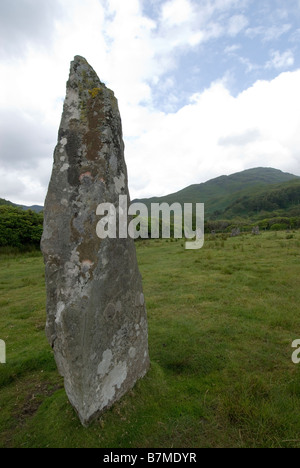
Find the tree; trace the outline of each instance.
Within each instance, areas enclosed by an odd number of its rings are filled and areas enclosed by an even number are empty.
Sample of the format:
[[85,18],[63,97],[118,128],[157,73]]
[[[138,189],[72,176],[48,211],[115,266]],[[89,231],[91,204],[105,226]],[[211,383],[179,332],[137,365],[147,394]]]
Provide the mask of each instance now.
[[30,210],[26,211],[16,207],[10,206],[0,206],[0,246],[6,246],[19,247],[29,245],[33,245],[38,246],[40,242],[43,230],[43,214],[34,212]]

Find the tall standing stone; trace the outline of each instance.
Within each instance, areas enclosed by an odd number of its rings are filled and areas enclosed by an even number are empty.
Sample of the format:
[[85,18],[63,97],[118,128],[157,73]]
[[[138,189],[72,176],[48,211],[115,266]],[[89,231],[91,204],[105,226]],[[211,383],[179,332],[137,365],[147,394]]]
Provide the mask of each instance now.
[[46,335],[53,349],[59,371],[64,378],[66,392],[71,403],[76,410],[83,425],[87,425],[93,418],[111,405],[133,387],[137,380],[145,375],[149,367],[147,320],[141,277],[137,263],[134,241],[129,238],[119,239],[100,239],[95,232],[100,218],[96,213],[98,204],[111,202],[118,211],[119,195],[125,195],[130,203],[121,124],[117,101],[113,92],[104,85],[84,58],[77,56],[71,64],[70,74],[54,159],[53,171],[45,204],[44,230],[41,244],[46,268],[47,308]]

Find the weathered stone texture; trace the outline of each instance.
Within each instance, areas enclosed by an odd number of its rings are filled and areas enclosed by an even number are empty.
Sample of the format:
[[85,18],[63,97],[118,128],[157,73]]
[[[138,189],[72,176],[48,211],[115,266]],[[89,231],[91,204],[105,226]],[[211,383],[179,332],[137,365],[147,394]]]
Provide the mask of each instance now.
[[45,205],[44,231],[41,245],[46,265],[47,311],[46,335],[53,349],[58,368],[64,379],[66,392],[82,423],[86,425],[98,414],[110,406],[130,389],[138,379],[144,376],[149,366],[147,320],[141,278],[137,264],[135,247],[133,239],[99,239],[96,234],[96,227],[100,218],[95,214],[99,203],[113,203],[118,209],[119,195],[127,195],[130,204],[121,123],[117,101],[113,92],[104,85],[84,58],[77,56],[72,63],[57,144],[54,154],[53,170]]

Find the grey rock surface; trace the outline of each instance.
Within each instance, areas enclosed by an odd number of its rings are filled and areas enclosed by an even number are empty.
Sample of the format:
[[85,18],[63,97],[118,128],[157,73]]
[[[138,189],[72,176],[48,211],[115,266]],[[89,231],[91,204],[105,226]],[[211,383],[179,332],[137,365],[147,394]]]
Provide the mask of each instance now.
[[96,214],[99,203],[112,203],[118,209],[119,195],[126,195],[130,204],[121,122],[117,101],[113,92],[104,85],[84,58],[76,56],[71,66],[63,112],[58,137],[58,143],[55,149],[53,169],[45,205],[44,231],[41,244],[46,269],[47,307],[46,335],[53,349],[58,369],[64,379],[66,392],[83,425],[88,425],[90,421],[110,406],[134,386],[137,380],[145,375],[149,367],[147,318],[141,278],[137,262],[134,241],[130,239],[100,239],[96,234],[96,226],[100,219]]

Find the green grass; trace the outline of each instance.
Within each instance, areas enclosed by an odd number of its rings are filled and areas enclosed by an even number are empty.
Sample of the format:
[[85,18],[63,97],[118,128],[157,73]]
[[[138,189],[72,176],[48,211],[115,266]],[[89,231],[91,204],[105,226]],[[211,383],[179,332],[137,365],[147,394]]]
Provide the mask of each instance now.
[[300,338],[300,315],[298,309],[300,301],[300,231],[288,236],[284,231],[253,236],[249,235],[232,238],[207,236],[204,248],[198,251],[184,251],[183,241],[137,241],[137,251],[148,311],[151,370],[127,395],[87,429],[81,426],[64,392],[62,379],[57,372],[53,355],[44,335],[45,313],[44,268],[41,256],[35,253],[20,255],[10,254],[0,255],[0,338],[7,342],[7,364],[0,366],[0,447],[80,447],[125,448],[129,447],[168,448],[224,447],[300,447],[300,367],[292,363],[292,340]]

